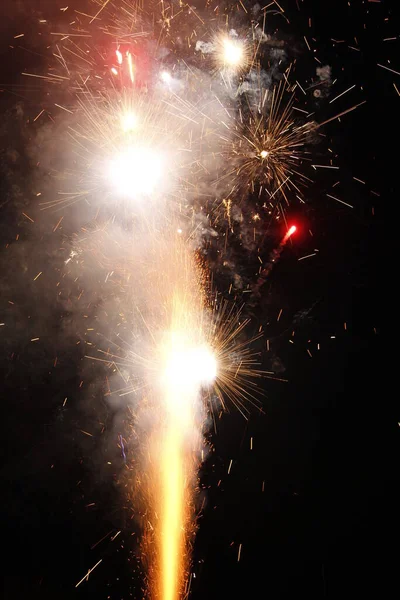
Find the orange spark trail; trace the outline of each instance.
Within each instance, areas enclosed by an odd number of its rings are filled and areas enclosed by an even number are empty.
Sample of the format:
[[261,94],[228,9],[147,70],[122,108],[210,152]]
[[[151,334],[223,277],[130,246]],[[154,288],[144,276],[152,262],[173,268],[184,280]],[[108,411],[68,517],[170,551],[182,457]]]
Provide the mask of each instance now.
[[162,520],[161,543],[161,583],[162,587],[161,594],[163,600],[177,600],[180,584],[180,575],[183,570],[183,548],[184,542],[183,537],[184,509],[184,459],[182,445],[182,437],[178,427],[173,422],[171,418],[164,438],[162,450],[162,481],[163,493],[161,522]]

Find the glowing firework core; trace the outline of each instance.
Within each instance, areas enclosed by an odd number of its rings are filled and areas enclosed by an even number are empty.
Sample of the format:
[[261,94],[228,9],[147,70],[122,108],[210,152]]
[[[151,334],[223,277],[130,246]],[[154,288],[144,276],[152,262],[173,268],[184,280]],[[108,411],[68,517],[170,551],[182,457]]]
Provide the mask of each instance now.
[[172,387],[186,388],[191,387],[198,388],[202,386],[213,384],[217,374],[217,363],[214,355],[210,349],[204,346],[198,347],[173,349],[170,353],[166,362],[165,375],[168,382]]
[[135,199],[139,197],[148,196],[152,194],[157,186],[163,173],[163,161],[160,155],[149,148],[143,147],[130,147],[115,157],[112,161],[109,168],[108,173],[109,180],[116,191],[122,195]]
[[160,76],[162,81],[167,84],[171,83],[172,77],[168,71],[163,71]]
[[137,127],[138,121],[137,117],[134,113],[130,112],[126,112],[128,113],[124,113],[121,117],[121,125],[122,129],[125,133],[129,132],[133,130]]
[[263,159],[267,158],[269,154],[270,153],[266,150],[262,150],[260,153],[260,157]]
[[223,62],[227,65],[231,67],[238,67],[242,63],[244,58],[244,54],[243,47],[241,43],[228,38],[223,39]]

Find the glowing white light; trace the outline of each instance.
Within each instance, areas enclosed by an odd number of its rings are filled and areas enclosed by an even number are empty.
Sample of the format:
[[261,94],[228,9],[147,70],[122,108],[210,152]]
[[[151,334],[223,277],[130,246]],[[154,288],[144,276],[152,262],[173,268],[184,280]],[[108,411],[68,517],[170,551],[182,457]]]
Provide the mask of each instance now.
[[260,157],[263,159],[267,158],[269,154],[269,152],[265,150],[262,150],[260,153]]
[[137,116],[133,113],[129,112],[131,113],[126,113],[121,116],[121,125],[123,132],[127,132],[131,131],[136,128],[138,121]]
[[171,386],[190,388],[197,388],[203,385],[211,385],[217,376],[217,362],[215,356],[206,346],[181,350],[175,350],[171,352],[168,358],[165,370],[165,375],[168,382]]
[[122,195],[132,198],[136,198],[151,195],[157,186],[163,174],[163,161],[161,156],[156,152],[147,147],[131,147],[118,155],[112,160],[108,170],[108,178],[114,189]]
[[160,75],[161,80],[165,83],[168,84],[171,82],[172,78],[172,77],[168,71],[162,71]]
[[223,39],[223,54],[224,62],[228,65],[234,67],[238,67],[243,60],[244,56],[243,46],[240,42],[227,38]]

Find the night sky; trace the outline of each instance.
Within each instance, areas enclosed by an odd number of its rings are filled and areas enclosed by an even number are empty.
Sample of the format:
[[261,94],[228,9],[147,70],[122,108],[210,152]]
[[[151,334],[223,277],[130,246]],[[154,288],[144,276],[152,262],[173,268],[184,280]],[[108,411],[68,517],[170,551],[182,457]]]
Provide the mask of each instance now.
[[[389,267],[391,241],[396,237],[396,219],[384,227],[384,215],[393,214],[398,166],[395,133],[400,103],[400,75],[380,66],[399,71],[399,21],[395,14],[396,1],[281,0],[288,21],[278,16],[265,29],[283,44],[287,62],[297,60],[294,78],[306,85],[318,80],[315,68],[329,64],[333,83],[319,98],[309,92],[309,105],[319,123],[366,100],[359,108],[323,126],[319,142],[311,146],[312,164],[336,164],[338,170],[304,168],[313,181],[306,192],[306,203],[292,202],[286,216],[298,229],[269,276],[257,305],[245,306],[244,314],[252,319],[247,335],[252,336],[263,323],[266,335],[254,345],[263,351],[263,366],[285,382],[267,378],[262,382],[262,410],[251,409],[247,422],[234,408],[219,418],[216,432],[208,433],[212,449],[200,472],[203,506],[193,553],[194,573],[190,597],[194,600],[265,598],[270,600],[362,598],[367,593],[379,598],[394,598],[396,588],[398,429],[396,384],[389,386],[397,326],[392,315],[392,341],[387,342],[382,328],[389,308],[394,269]],[[38,37],[38,19],[48,19],[56,28],[64,17],[59,3],[51,0],[3,1],[0,10],[0,254],[1,472],[2,595],[6,600],[90,598],[120,600],[143,598],[144,581],[137,542],[139,531],[123,489],[127,481],[117,436],[126,434],[127,410],[109,403],[104,396],[105,367],[84,360],[81,312],[65,299],[77,293],[72,283],[56,288],[66,257],[64,245],[91,218],[86,208],[58,212],[40,211],[38,192],[48,199],[55,188],[50,172],[51,138],[57,139],[60,111],[53,110],[52,119],[33,121],[43,107],[55,106],[43,82],[22,77],[21,72],[46,72],[48,40]],[[232,254],[242,281],[254,281],[254,251],[232,240]],[[285,233],[284,225],[261,221],[266,228],[262,250],[266,258]],[[231,279],[209,252],[215,287],[225,294]],[[74,587],[101,558],[102,562],[78,588]],[[354,89],[330,104],[331,99],[354,85]],[[67,10],[71,13],[82,4],[74,0]],[[62,214],[63,231],[53,230]],[[328,193],[347,202],[352,208],[330,198]]]

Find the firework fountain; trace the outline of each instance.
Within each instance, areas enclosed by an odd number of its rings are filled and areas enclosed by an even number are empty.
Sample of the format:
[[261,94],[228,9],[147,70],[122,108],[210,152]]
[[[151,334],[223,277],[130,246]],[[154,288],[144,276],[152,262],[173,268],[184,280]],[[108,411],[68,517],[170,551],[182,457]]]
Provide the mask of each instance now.
[[[122,300],[117,310],[125,330],[103,348],[100,342],[88,358],[129,371],[127,387],[138,399],[135,410],[140,436],[140,471],[131,485],[133,500],[143,517],[143,556],[148,567],[149,597],[161,600],[178,600],[185,593],[190,562],[190,548],[194,533],[198,468],[205,451],[204,434],[212,405],[219,403],[224,408],[228,399],[244,414],[250,402],[257,402],[256,378],[262,375],[248,343],[240,337],[248,323],[238,310],[221,301],[209,281],[201,256],[213,236],[226,240],[240,228],[232,210],[247,195],[253,195],[271,219],[285,221],[285,209],[292,195],[303,202],[303,190],[311,181],[301,169],[307,146],[317,126],[293,110],[299,85],[290,83],[290,65],[279,73],[280,53],[275,60],[276,86],[259,65],[264,45],[272,42],[263,29],[268,8],[252,10],[252,18],[236,4],[224,9],[207,2],[201,11],[173,0],[147,7],[137,3],[93,0],[87,12],[76,12],[74,22],[64,31],[50,33],[58,39],[53,52],[57,65],[42,77],[51,86],[54,103],[65,114],[63,166],[55,175],[60,187],[57,196],[40,204],[43,210],[64,210],[79,201],[94,207],[96,221],[102,217],[105,226],[75,242],[67,268],[81,268],[88,254],[99,256],[107,273],[106,282]],[[256,294],[296,227],[289,227],[272,259],[261,269],[252,296]],[[269,11],[283,14],[277,2]],[[41,76],[25,72],[26,77]]]

